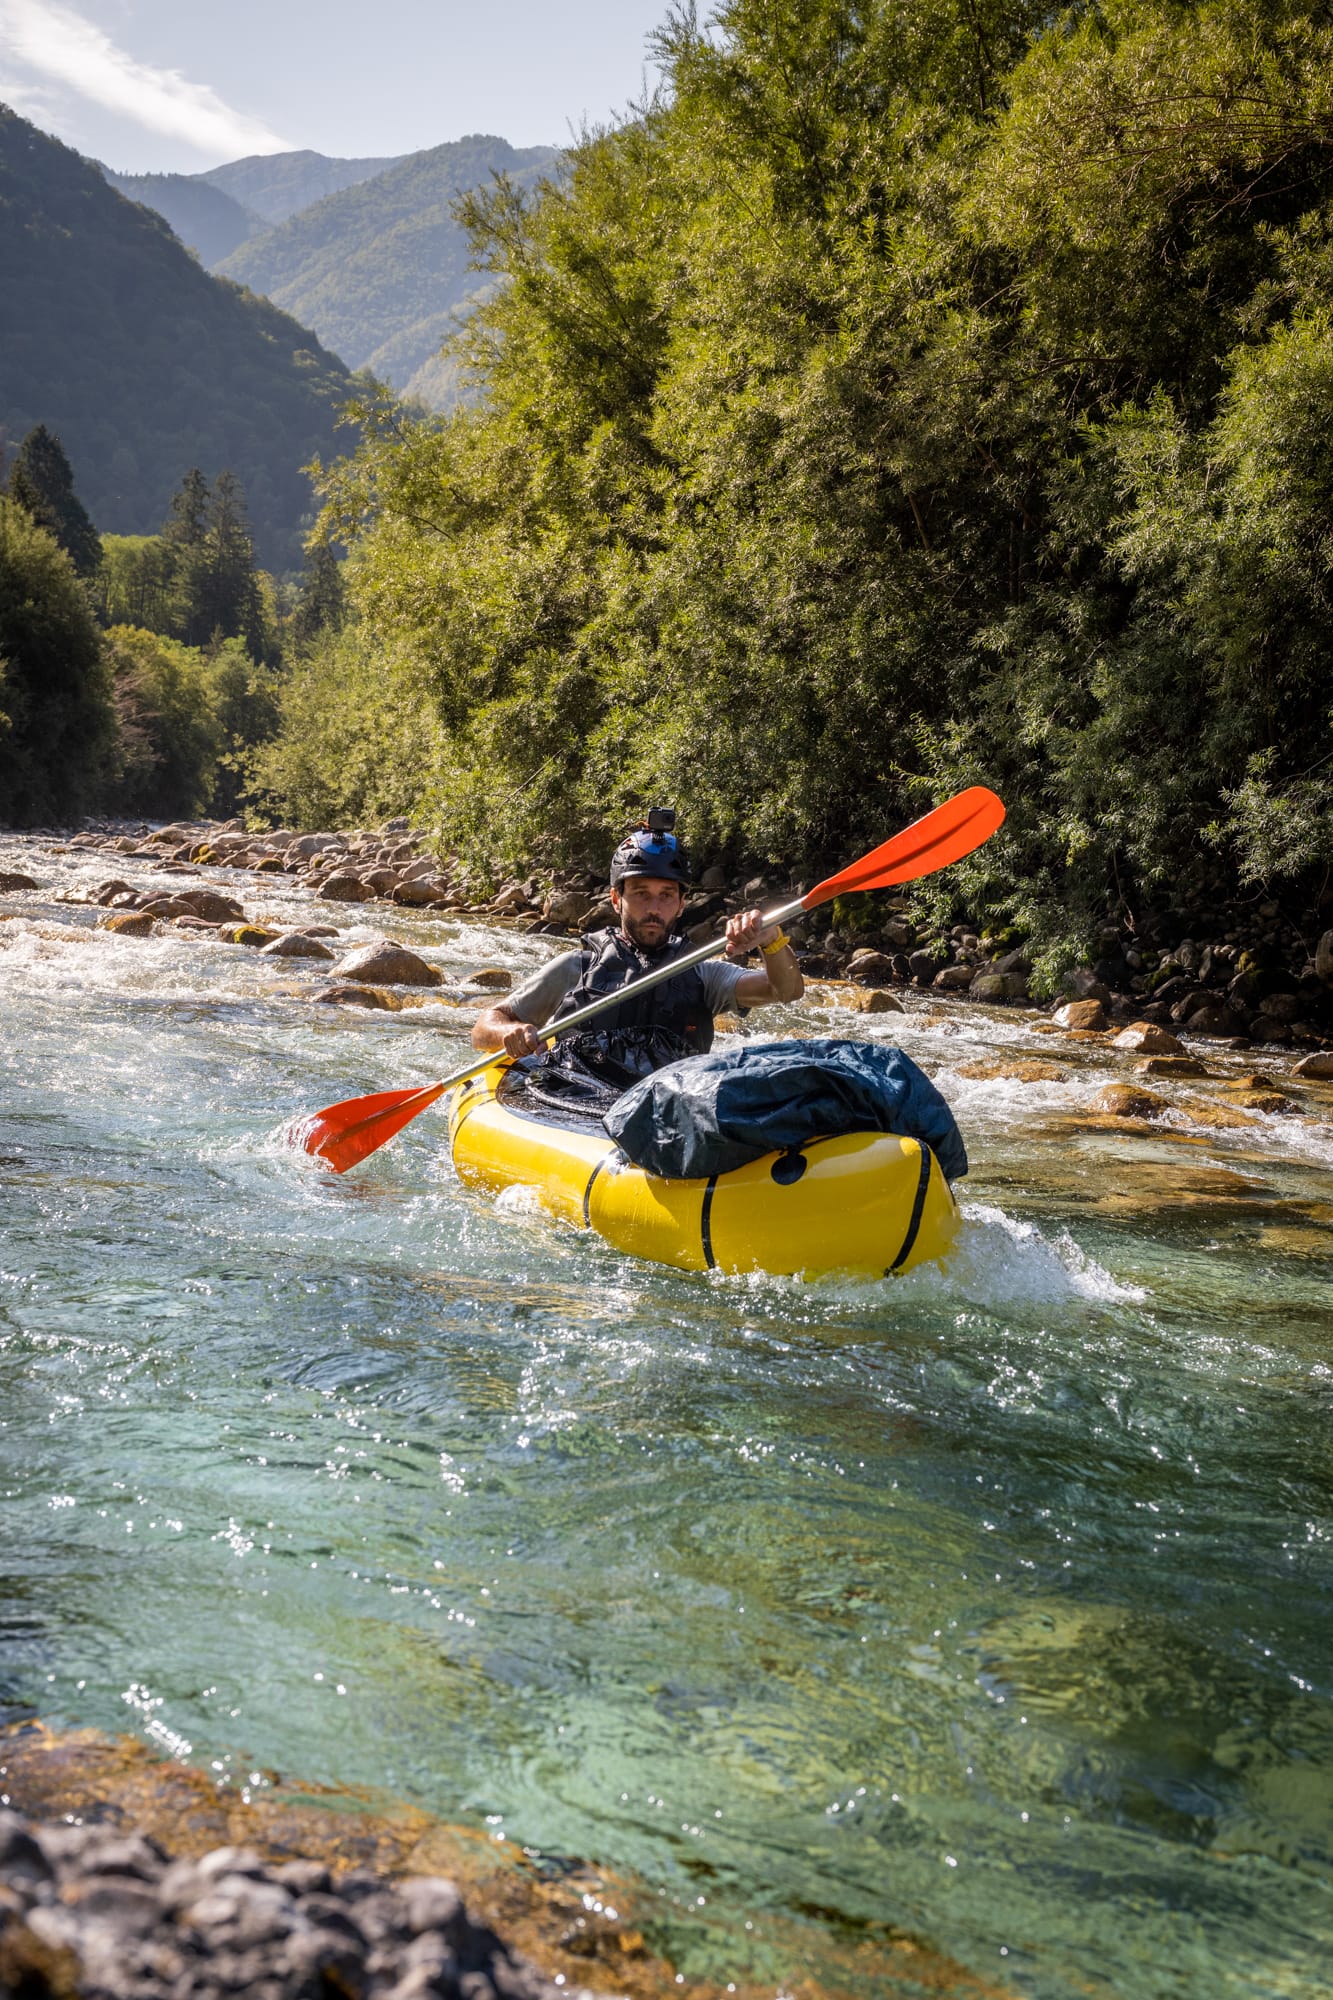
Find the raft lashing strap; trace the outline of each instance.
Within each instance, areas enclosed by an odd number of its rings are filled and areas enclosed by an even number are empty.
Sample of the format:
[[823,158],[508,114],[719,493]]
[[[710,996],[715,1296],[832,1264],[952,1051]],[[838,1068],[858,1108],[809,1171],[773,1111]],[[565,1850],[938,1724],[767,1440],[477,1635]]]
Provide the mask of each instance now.
[[715,1174],[709,1178],[702,1200],[700,1220],[701,1236],[701,1246],[705,1267],[710,1270],[716,1267],[711,1237],[711,1209],[718,1176]]
[[594,1166],[585,1187],[582,1200],[582,1211],[584,1227],[592,1228],[590,1210],[593,1187],[600,1173],[609,1160],[615,1157],[614,1153],[603,1154]]
[[897,1255],[884,1275],[890,1275],[898,1270],[910,1254],[919,1232],[928,1188],[933,1157],[931,1150],[924,1142],[917,1140],[920,1153],[920,1168],[913,1206],[906,1233]]

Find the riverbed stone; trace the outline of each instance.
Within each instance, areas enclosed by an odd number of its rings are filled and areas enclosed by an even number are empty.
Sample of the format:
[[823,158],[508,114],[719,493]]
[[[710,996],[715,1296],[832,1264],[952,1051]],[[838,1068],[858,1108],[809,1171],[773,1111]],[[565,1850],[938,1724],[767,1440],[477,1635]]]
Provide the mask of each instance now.
[[843,1004],[856,1013],[875,1015],[890,1013],[902,1013],[906,1011],[894,994],[880,987],[867,987],[853,986],[847,989]]
[[121,935],[139,937],[152,935],[155,928],[154,918],[146,912],[136,911],[121,911],[99,921],[98,928]]
[[1206,1064],[1196,1057],[1183,1053],[1179,1056],[1167,1054],[1149,1056],[1135,1066],[1139,1074],[1153,1076],[1179,1076],[1191,1078],[1207,1077],[1211,1074]]
[[323,881],[317,892],[319,899],[347,903],[360,903],[375,899],[375,890],[357,876],[349,872],[338,871]]
[[357,1006],[368,1010],[399,1011],[404,1003],[396,996],[382,988],[354,983],[343,983],[323,989],[312,996],[312,1003]]
[[428,875],[403,880],[390,892],[389,900],[397,905],[405,907],[429,907],[444,901],[449,893],[449,885],[438,877]]
[[1246,1024],[1231,1006],[1224,1002],[1210,1000],[1187,1015],[1184,1023],[1187,1033],[1214,1039],[1228,1039],[1242,1035]]
[[1069,1001],[1057,1009],[1053,1017],[1054,1022],[1059,1027],[1087,1032],[1104,1032],[1108,1024],[1102,1002],[1096,998],[1083,998]]
[[419,955],[408,948],[389,940],[382,940],[354,950],[336,965],[334,975],[338,980],[377,985],[437,986],[443,984],[442,974]]
[[961,963],[945,966],[934,975],[931,984],[934,989],[940,991],[964,991],[971,985],[974,975],[974,969],[970,964]]
[[213,923],[245,922],[244,907],[235,899],[207,887],[200,887],[175,891],[173,898],[195,914]]
[[546,920],[569,928],[582,929],[587,914],[592,906],[593,900],[586,890],[568,889],[558,889],[553,892],[542,907],[542,914]]
[[1158,1024],[1141,1020],[1136,1020],[1113,1037],[1112,1046],[1133,1053],[1184,1056],[1187,1052],[1177,1037]]
[[1025,1000],[1028,996],[1028,981],[1022,973],[1004,973],[993,970],[978,973],[972,980],[969,989],[969,998],[980,1003],[991,1004]]
[[1333,928],[1324,932],[1319,938],[1314,955],[1314,968],[1319,979],[1327,985],[1333,985]]
[[1114,1118],[1145,1119],[1158,1117],[1170,1108],[1167,1100],[1156,1093],[1139,1086],[1123,1083],[1113,1083],[1104,1087],[1093,1101],[1093,1110]]
[[283,934],[267,925],[247,924],[221,928],[218,934],[224,941],[253,948],[261,948],[275,941]]
[[40,886],[34,877],[20,871],[0,871],[0,894],[28,890],[35,890]]
[[1304,1057],[1293,1066],[1293,1075],[1316,1081],[1333,1081],[1333,1051],[1321,1050]]
[[335,954],[318,939],[313,938],[302,932],[290,932],[279,935],[261,948],[261,955],[285,958],[302,958],[331,961]]
[[855,983],[878,988],[893,977],[893,966],[891,958],[882,951],[863,948],[853,952],[847,968],[847,978]]
[[1230,1129],[1254,1126],[1254,1117],[1247,1112],[1216,1099],[1191,1096],[1180,1100],[1179,1107],[1193,1123],[1214,1129]]
[[511,991],[513,984],[513,974],[507,968],[490,966],[468,972],[464,976],[469,985],[484,990],[502,992]]

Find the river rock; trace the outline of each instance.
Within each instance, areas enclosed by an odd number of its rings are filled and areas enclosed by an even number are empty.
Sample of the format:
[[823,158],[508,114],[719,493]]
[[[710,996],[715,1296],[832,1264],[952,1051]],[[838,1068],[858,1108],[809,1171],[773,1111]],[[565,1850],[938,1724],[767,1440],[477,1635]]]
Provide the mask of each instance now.
[[1139,1074],[1150,1075],[1196,1077],[1207,1077],[1210,1073],[1205,1063],[1194,1057],[1183,1053],[1179,1055],[1153,1055],[1135,1066]]
[[1328,930],[1321,935],[1314,954],[1314,969],[1321,981],[1327,985],[1333,985],[1333,930]]
[[1210,1001],[1190,1013],[1185,1024],[1190,1034],[1214,1038],[1230,1038],[1244,1034],[1246,1023],[1226,1002]]
[[375,894],[374,889],[354,874],[338,871],[324,880],[317,892],[319,899],[348,903],[359,903],[372,900]]
[[1001,1080],[1027,1083],[1062,1082],[1067,1081],[1069,1072],[1057,1064],[1040,1059],[1039,1058],[977,1058],[959,1065],[954,1074],[966,1079],[984,1081]]
[[140,902],[139,909],[151,917],[166,921],[181,917],[196,917],[197,913],[191,905],[174,896],[158,896],[149,900]]
[[1069,974],[1065,982],[1066,989],[1074,1000],[1091,1000],[1099,1002],[1104,1006],[1109,1005],[1111,1000],[1111,991],[1091,967],[1079,967]]
[[438,986],[444,983],[441,973],[412,950],[388,940],[383,940],[357,949],[339,962],[334,975],[340,980],[376,985]]
[[375,892],[376,896],[387,896],[400,884],[402,877],[398,870],[388,867],[376,867],[363,875],[362,880]]
[[146,912],[124,910],[99,921],[98,929],[129,936],[148,936],[154,933],[154,918]]
[[1215,1099],[1195,1097],[1181,1099],[1179,1107],[1193,1123],[1216,1129],[1228,1129],[1254,1126],[1254,1118],[1246,1112]]
[[1136,1019],[1113,1038],[1112,1046],[1133,1053],[1161,1055],[1185,1055],[1186,1051],[1178,1038],[1160,1025]]
[[882,952],[861,947],[853,953],[847,968],[847,977],[855,983],[870,986],[880,986],[893,977],[893,967],[891,958]]
[[1083,998],[1069,1001],[1056,1010],[1053,1019],[1056,1025],[1062,1028],[1087,1032],[1101,1032],[1107,1028],[1108,1023],[1102,1002],[1096,998]]
[[847,990],[844,1003],[851,1011],[866,1014],[902,1013],[906,1011],[899,1000],[890,992],[882,988],[853,986]]
[[[941,991],[963,991],[970,987],[974,976],[974,968],[965,962],[946,966],[936,973],[931,982],[934,989]],[[912,954],[913,960],[918,955]]]
[[282,934],[271,927],[257,924],[244,924],[232,927],[220,927],[218,934],[223,941],[252,948],[261,948],[276,940]]
[[197,915],[212,923],[245,922],[245,913],[242,905],[234,899],[209,888],[201,887],[175,892],[175,900]]
[[969,989],[969,998],[984,1004],[993,1004],[1009,1001],[1026,999],[1028,992],[1027,978],[1020,973],[1003,973],[993,970],[978,973],[972,980]]
[[39,886],[37,881],[27,874],[17,871],[0,871],[0,893],[7,893],[24,890],[36,890]]
[[1295,1113],[1299,1108],[1293,1099],[1274,1087],[1242,1087],[1230,1082],[1225,1087],[1232,1101],[1245,1110],[1266,1114]]
[[591,899],[587,891],[575,889],[560,889],[552,892],[542,909],[543,916],[547,921],[571,928],[580,929],[584,927],[584,920],[591,906]]
[[311,937],[302,932],[291,932],[279,935],[260,948],[263,955],[285,958],[304,958],[331,961],[334,956],[333,952],[319,940]]
[[399,998],[382,988],[352,983],[326,987],[312,996],[312,1003],[347,1005],[373,1010],[399,1011],[403,1003]]
[[448,885],[437,877],[426,875],[402,879],[390,893],[389,900],[402,907],[428,907],[444,901],[449,892]]
[[1293,1075],[1317,1081],[1333,1081],[1333,1051],[1320,1050],[1307,1056],[1296,1063],[1292,1071]]
[[490,991],[506,992],[511,990],[513,985],[513,975],[508,969],[501,967],[484,967],[463,975],[470,986]]
[[1145,1119],[1157,1117],[1170,1108],[1166,1100],[1157,1094],[1141,1087],[1122,1083],[1106,1085],[1092,1102],[1094,1110],[1110,1117],[1133,1119]]
[[130,885],[117,878],[113,878],[100,884],[94,889],[92,900],[98,905],[110,906],[118,895],[133,894]]

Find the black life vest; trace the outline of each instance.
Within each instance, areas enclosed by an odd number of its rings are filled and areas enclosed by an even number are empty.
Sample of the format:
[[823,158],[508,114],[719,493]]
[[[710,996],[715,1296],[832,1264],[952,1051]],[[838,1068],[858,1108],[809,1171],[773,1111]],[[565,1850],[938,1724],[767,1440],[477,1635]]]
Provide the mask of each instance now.
[[[599,1031],[639,1031],[679,1039],[683,1053],[707,1053],[713,1045],[713,1019],[699,967],[694,966],[605,1012],[596,1024]],[[688,939],[672,935],[661,953],[646,955],[618,928],[585,935],[582,973],[547,1023],[557,1029],[561,1020],[589,1003],[615,991],[688,949]]]

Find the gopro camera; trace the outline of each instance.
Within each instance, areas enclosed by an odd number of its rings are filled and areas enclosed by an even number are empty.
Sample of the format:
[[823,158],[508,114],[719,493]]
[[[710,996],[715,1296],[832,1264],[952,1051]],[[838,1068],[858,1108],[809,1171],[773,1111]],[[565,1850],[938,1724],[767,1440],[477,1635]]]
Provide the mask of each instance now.
[[674,832],[677,816],[675,808],[654,807],[648,809],[645,824],[647,832],[658,834],[668,834]]

